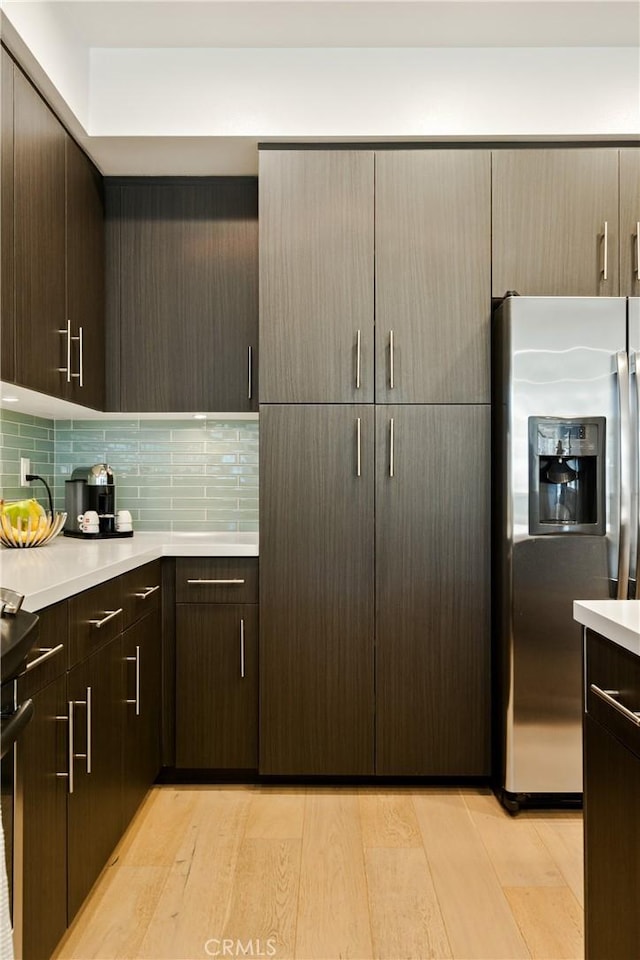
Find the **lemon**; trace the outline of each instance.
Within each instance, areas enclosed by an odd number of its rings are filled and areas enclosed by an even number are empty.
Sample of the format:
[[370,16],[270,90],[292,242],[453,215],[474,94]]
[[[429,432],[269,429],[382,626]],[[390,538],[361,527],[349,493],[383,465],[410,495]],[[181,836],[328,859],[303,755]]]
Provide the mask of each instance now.
[[32,531],[36,530],[41,518],[46,516],[44,508],[34,499],[17,501],[0,501],[0,511],[8,520],[17,536],[19,532],[19,521],[21,518],[22,535],[25,536],[30,520]]

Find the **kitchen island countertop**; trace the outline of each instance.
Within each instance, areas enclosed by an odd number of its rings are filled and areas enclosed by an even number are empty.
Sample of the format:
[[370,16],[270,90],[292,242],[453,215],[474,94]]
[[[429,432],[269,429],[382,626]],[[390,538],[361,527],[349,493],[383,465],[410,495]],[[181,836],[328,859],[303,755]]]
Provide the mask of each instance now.
[[597,600],[591,601],[581,600],[574,602],[574,619],[590,629],[609,639],[630,652],[640,656],[640,600]]
[[258,533],[222,533],[136,532],[132,538],[84,541],[61,535],[45,546],[25,549],[0,548],[0,585],[24,594],[24,610],[37,611],[163,556],[258,556]]

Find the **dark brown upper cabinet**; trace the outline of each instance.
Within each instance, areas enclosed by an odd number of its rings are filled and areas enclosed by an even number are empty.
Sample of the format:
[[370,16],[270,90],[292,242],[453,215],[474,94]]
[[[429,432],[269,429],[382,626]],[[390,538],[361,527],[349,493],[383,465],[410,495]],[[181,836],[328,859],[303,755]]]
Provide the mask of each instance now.
[[109,408],[127,411],[257,411],[258,238],[257,179],[252,177],[207,178],[112,181],[107,190],[108,303],[109,349]]
[[64,396],[66,392],[66,368],[65,249],[65,148],[67,133],[23,74],[15,67],[14,72],[14,199],[15,379],[18,384],[50,395]]
[[524,296],[618,296],[618,150],[614,148],[588,148],[497,150],[492,153],[493,215],[492,293],[494,297],[501,297],[510,289]]
[[374,402],[374,154],[370,151],[265,150],[260,153],[260,305],[261,403]]
[[620,295],[625,296],[640,296],[640,149],[636,148],[620,149]]
[[489,150],[388,150],[375,153],[376,339],[376,402],[403,403],[482,403],[490,400],[489,369],[489,331],[491,307],[491,175]]
[[68,399],[85,406],[100,409],[105,408],[105,216],[102,178],[83,152],[71,138],[66,137],[66,186],[67,320],[69,324],[71,368],[67,394]]
[[40,392],[97,408],[104,408],[104,219],[100,175],[17,66],[3,49],[2,58],[2,378]]
[[13,106],[14,64],[4,48],[0,48],[0,125],[0,281],[0,379],[10,382],[15,381],[15,327],[13,271],[14,267],[13,234],[13,147],[14,131]]
[[384,405],[376,407],[376,771],[377,775],[486,776],[490,773],[490,682],[489,405]]

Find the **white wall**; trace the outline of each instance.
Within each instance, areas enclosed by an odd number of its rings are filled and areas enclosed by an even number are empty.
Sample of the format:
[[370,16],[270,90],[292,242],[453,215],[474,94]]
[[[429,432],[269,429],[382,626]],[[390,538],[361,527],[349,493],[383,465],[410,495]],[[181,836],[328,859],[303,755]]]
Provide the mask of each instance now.
[[78,40],[69,24],[59,17],[54,5],[44,2],[16,2],[12,0],[1,0],[0,9],[27,47],[35,62],[29,56],[21,58],[22,49],[13,50],[20,60],[27,60],[23,64],[34,80],[43,87],[43,91],[53,102],[52,90],[46,82],[47,77],[52,81],[58,93],[83,127],[87,127],[89,112],[89,51]]
[[429,136],[626,136],[640,133],[640,63],[636,48],[617,48],[279,49],[95,49],[91,50],[89,133],[108,136],[396,137]]

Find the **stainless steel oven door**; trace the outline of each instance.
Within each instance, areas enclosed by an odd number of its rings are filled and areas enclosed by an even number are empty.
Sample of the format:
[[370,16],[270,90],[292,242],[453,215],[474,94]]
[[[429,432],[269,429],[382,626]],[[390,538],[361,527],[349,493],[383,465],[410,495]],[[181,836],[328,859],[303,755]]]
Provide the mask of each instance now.
[[[4,837],[4,863],[0,863],[0,870],[6,869],[6,878],[8,882],[8,904],[2,904],[0,896],[0,944],[2,948],[1,956],[11,956],[5,943],[11,932],[6,929],[8,918],[15,931],[22,931],[22,887],[21,878],[23,827],[22,804],[22,789],[20,781],[20,768],[17,762],[20,736],[33,715],[33,703],[29,699],[18,705],[17,698],[17,680],[0,686],[0,812]],[[18,957],[20,954],[19,945],[14,942],[13,946]],[[0,891],[4,879],[0,874]]]

